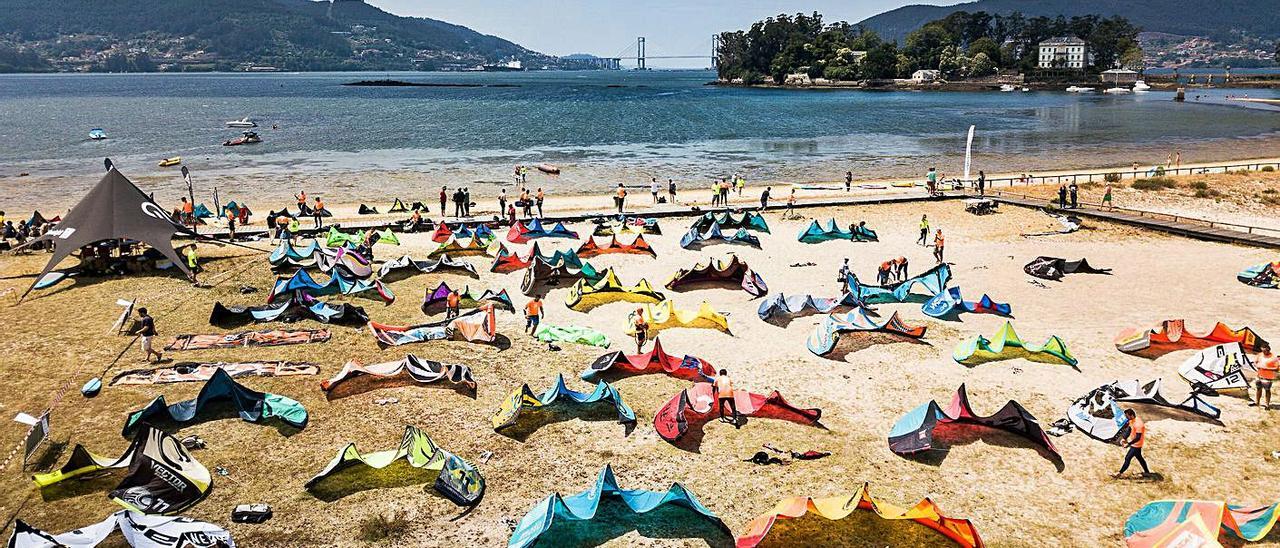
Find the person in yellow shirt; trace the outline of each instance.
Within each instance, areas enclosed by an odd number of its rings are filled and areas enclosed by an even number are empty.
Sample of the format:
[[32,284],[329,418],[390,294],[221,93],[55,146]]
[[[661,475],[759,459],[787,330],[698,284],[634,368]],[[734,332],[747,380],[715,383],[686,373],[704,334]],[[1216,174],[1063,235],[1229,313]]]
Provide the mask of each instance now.
[[1136,459],[1143,470],[1143,478],[1152,475],[1142,454],[1147,432],[1145,423],[1132,408],[1124,410],[1124,415],[1128,419],[1129,434],[1121,444],[1128,449],[1121,468],[1113,477],[1117,479],[1123,475],[1130,465],[1131,461]]
[[716,401],[719,409],[719,418],[724,421],[726,408],[730,409],[732,422],[736,428],[740,428],[739,414],[736,405],[734,389],[733,384],[726,370],[720,369],[712,384],[713,397]]
[[1263,342],[1258,345],[1259,353],[1255,360],[1257,364],[1257,376],[1255,380],[1255,399],[1249,406],[1260,406],[1269,411],[1272,407],[1270,402],[1272,385],[1280,370],[1280,357],[1273,355],[1268,343]]
[[920,235],[917,241],[918,244],[922,246],[926,246],[930,225],[926,214],[922,216],[919,226],[920,228]]
[[193,243],[185,247],[184,251],[186,257],[186,261],[188,269],[191,273],[193,285],[194,284],[198,285],[197,274],[199,270],[198,258],[196,244]]

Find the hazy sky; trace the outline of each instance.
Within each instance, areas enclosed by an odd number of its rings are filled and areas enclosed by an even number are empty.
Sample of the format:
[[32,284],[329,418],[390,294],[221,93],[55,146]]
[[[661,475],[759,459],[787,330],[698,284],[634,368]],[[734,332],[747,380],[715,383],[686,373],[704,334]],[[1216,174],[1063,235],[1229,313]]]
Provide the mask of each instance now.
[[[463,25],[483,33],[502,37],[534,50],[553,55],[587,53],[608,57],[625,52],[634,56],[635,37],[646,36],[648,56],[706,54],[709,59],[711,35],[721,31],[745,28],[756,21],[776,14],[819,11],[826,20],[856,22],[881,12],[908,4],[955,5],[956,0],[812,0],[805,2],[790,0],[365,0],[396,15],[428,17]],[[651,60],[649,66],[688,67],[708,66],[708,62],[697,60],[665,61]]]

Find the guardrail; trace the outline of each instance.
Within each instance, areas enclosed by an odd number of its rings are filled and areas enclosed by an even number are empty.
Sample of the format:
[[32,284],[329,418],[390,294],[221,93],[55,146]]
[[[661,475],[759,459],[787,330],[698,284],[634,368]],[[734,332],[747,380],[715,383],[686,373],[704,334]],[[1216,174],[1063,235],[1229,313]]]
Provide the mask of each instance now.
[[[1280,228],[1274,228],[1251,225],[1210,220],[1196,217],[1111,206],[1098,203],[1079,201],[1080,205],[1087,206],[1102,213],[1111,212],[1118,212],[1145,218],[1164,219],[1178,223],[1196,224],[1213,228],[1225,228],[1249,234],[1270,234],[1280,236]],[[1036,196],[1008,191],[994,190],[992,192],[997,196],[1010,196],[1029,201],[1044,202],[1050,207],[1054,207],[1056,199],[1051,197]]]
[[994,189],[997,183],[1003,183],[1007,186],[1050,184],[1073,182],[1104,182],[1107,175],[1117,175],[1120,181],[1126,179],[1136,180],[1142,178],[1220,173],[1227,173],[1240,170],[1257,171],[1267,166],[1280,172],[1280,162],[1253,162],[1248,163],[1203,167],[1166,167],[1160,166],[1144,170],[1136,169],[1054,175],[1038,175],[1028,174],[1018,177],[1004,177],[987,179],[988,188]]

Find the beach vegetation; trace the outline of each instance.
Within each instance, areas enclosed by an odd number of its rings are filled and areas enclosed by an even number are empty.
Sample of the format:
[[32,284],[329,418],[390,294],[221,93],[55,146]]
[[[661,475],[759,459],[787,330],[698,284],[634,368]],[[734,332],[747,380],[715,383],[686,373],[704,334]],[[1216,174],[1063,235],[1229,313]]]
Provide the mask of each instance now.
[[1274,172],[1276,167],[1272,166],[1263,166],[1260,170],[1260,171],[1265,172]]
[[1122,178],[1120,173],[1108,173],[1104,175],[1104,181],[1111,183],[1119,183]]
[[1131,188],[1136,190],[1153,191],[1157,191],[1175,188],[1179,185],[1172,179],[1164,177],[1139,178],[1131,184]]
[[1195,190],[1206,190],[1209,188],[1207,182],[1203,181],[1197,181],[1190,184],[1189,187]]
[[402,512],[397,512],[390,516],[379,514],[366,517],[360,522],[356,536],[359,541],[374,542],[401,537],[408,533],[411,523],[406,514]]

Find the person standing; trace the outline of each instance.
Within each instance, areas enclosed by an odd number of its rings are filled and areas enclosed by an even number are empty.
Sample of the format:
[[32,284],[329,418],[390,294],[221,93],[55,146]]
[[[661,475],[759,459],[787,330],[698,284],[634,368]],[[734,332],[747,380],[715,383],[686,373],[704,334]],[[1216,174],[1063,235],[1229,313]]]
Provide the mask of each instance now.
[[454,203],[454,214],[455,218],[461,217],[463,214],[463,205],[462,207],[463,192],[461,188],[459,188],[454,191],[451,198]]
[[786,208],[784,214],[784,218],[788,218],[792,216],[794,212],[794,206],[796,202],[795,188],[792,188],[787,200],[786,204]]
[[325,205],[320,197],[317,195],[314,199],[315,203],[312,213],[314,225],[314,228],[318,229],[322,227],[323,221],[323,212],[325,208]]
[[1069,185],[1070,207],[1074,209],[1078,208],[1078,185],[1074,181]]
[[236,231],[237,215],[228,215],[227,223],[228,229],[228,241],[234,242],[236,239]]
[[669,201],[672,205],[676,205],[677,201],[676,200],[677,191],[676,186],[673,179],[668,179],[668,195]]
[[916,244],[923,246],[927,246],[927,239],[930,227],[927,214],[923,215],[919,224],[920,234]]
[[1175,155],[1174,164],[1175,168],[1179,168],[1181,164],[1181,154],[1180,150],[1176,150],[1178,151],[1175,151]]
[[938,175],[936,167],[930,167],[926,175],[926,180],[929,193],[932,195],[937,193],[937,185]]
[[1109,182],[1105,188],[1105,192],[1102,201],[1102,205],[1108,208],[1113,208],[1112,202],[1113,198],[1112,190],[1112,186]]
[[533,200],[527,188],[523,188],[521,191],[521,203],[523,216],[526,218],[533,218],[533,212],[532,214],[534,204]]
[[908,277],[908,262],[905,256],[900,256],[897,261],[896,276],[899,281],[905,281]]
[[713,180],[711,185],[712,197],[712,206],[713,208],[719,205],[720,197],[719,181]]
[[942,229],[937,229],[934,240],[934,256],[938,264],[944,263],[944,253],[945,241],[943,236]]
[[652,202],[654,205],[658,204],[659,186],[656,177],[652,177],[651,180],[650,187],[652,198]]
[[847,171],[845,175],[845,188],[846,192],[850,192],[853,179],[853,175],[851,171]]
[[141,347],[144,353],[144,362],[150,362],[150,356],[154,354],[156,363],[163,359],[162,353],[153,348],[154,337],[157,335],[154,320],[149,314],[147,308],[143,307],[138,309],[139,321],[140,328],[138,333],[141,339]]
[[544,217],[543,210],[543,205],[545,196],[543,191],[541,187],[538,187],[536,194],[536,205],[538,213],[538,217],[540,218]]
[[767,186],[765,190],[761,192],[760,199],[760,209],[762,212],[767,209],[768,205],[768,201],[771,193],[771,187]]
[[466,218],[471,216],[470,208],[471,204],[470,192],[468,187],[464,187],[462,190],[462,196],[463,214]]
[[627,195],[627,192],[622,183],[618,183],[616,191],[615,201],[619,215],[624,212],[625,204],[625,199]]
[[721,369],[714,380],[712,388],[713,393],[713,397],[717,402],[719,410],[719,418],[724,421],[726,408],[730,409],[732,421],[736,428],[740,428],[739,415],[737,410],[733,385],[728,373],[726,369]]
[[980,170],[978,176],[977,184],[978,188],[977,189],[980,196],[985,196],[985,184],[986,180],[984,171]]
[[746,185],[745,177],[738,176],[736,182],[736,188],[738,196],[741,197]]
[[200,286],[196,275],[200,269],[199,266],[199,261],[197,253],[197,244],[193,243],[185,247],[185,253],[188,270],[191,272],[192,281],[193,285]]
[[506,212],[508,219],[509,226],[513,226],[516,224],[517,214],[514,203],[507,206],[508,208]]
[[500,194],[498,199],[499,203],[499,215],[505,214],[507,210],[507,194],[505,188],[500,190]]
[[295,218],[288,220],[287,231],[288,239],[291,245],[296,243],[296,238],[300,231],[300,222]]
[[1122,443],[1122,447],[1128,447],[1121,469],[1111,477],[1119,479],[1128,468],[1132,460],[1136,459],[1143,470],[1143,477],[1150,476],[1150,471],[1142,453],[1145,444],[1146,432],[1145,422],[1139,418],[1134,410],[1130,408],[1125,410],[1124,414],[1129,422],[1129,434]]
[[843,259],[842,265],[838,271],[837,280],[841,285],[842,289],[842,293],[846,293],[849,291],[848,286],[849,264],[849,260],[847,257]]
[[732,185],[731,181],[727,179],[722,181],[720,185],[721,201],[721,206],[727,208],[729,205],[729,196]]
[[534,295],[530,301],[526,304],[525,309],[526,321],[525,332],[530,335],[534,334],[538,326],[543,313],[542,302],[540,296]]
[[1259,354],[1254,358],[1257,363],[1257,376],[1255,380],[1255,399],[1249,406],[1260,406],[1269,411],[1271,407],[1271,387],[1280,370],[1280,359],[1272,354],[1269,343],[1263,342],[1258,345]]
[[1058,191],[1058,195],[1059,209],[1066,209],[1067,205],[1067,191],[1065,185],[1060,184]]
[[299,194],[295,194],[295,198],[299,211],[299,215],[305,215],[307,206],[307,195],[305,190],[300,190]]
[[447,211],[447,199],[448,195],[446,186],[442,186],[439,195],[440,213],[442,220],[445,216]]
[[446,297],[445,318],[446,320],[458,317],[460,309],[460,295],[456,289],[452,289]]
[[636,344],[637,354],[640,354],[647,339],[649,329],[649,325],[644,317],[644,312],[643,308],[637,308],[631,316],[633,336]]
[[886,261],[881,264],[877,270],[877,280],[879,285],[883,286],[888,285],[890,273],[892,268],[891,261]]
[[186,197],[182,197],[181,200],[182,224],[189,226],[195,226],[195,222],[193,204],[188,201]]

